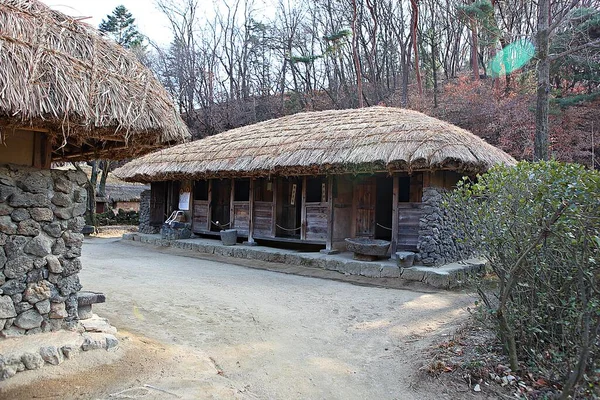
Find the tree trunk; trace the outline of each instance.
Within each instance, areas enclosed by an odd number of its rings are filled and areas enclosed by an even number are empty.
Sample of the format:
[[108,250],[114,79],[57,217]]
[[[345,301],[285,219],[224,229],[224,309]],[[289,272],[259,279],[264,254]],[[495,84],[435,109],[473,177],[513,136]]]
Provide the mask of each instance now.
[[549,154],[549,133],[548,124],[549,96],[550,84],[549,79],[550,61],[548,57],[549,45],[549,6],[550,0],[539,0],[538,5],[538,19],[537,17],[538,28],[536,36],[537,52],[537,90],[536,113],[536,128],[534,140],[534,160],[548,160]]
[[105,189],[107,178],[107,176],[109,172],[111,164],[111,160],[104,160],[102,163],[102,175],[101,175],[99,184],[98,189],[98,195],[101,197],[105,197]]
[[362,80],[362,74],[359,56],[358,53],[358,39],[356,22],[357,18],[357,9],[356,0],[352,1],[353,8],[352,31],[353,36],[352,41],[352,47],[357,83],[357,87],[358,105],[359,109],[364,107],[363,97]]
[[478,48],[478,38],[476,22],[474,18],[471,18],[472,42],[472,61],[473,75],[475,80],[478,80],[480,76],[479,71]]
[[417,0],[411,0],[412,12],[412,17],[411,31],[413,46],[415,64],[415,68],[416,78],[418,89],[419,95],[422,96],[423,92],[422,87],[422,83],[419,64],[419,59],[417,37],[417,30],[419,14],[418,13],[418,7]]

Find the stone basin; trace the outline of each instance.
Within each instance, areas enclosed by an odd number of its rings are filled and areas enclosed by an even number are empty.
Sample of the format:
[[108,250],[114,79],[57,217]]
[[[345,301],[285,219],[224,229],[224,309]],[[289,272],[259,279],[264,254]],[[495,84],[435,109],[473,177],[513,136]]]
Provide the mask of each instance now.
[[345,238],[347,250],[354,252],[354,259],[370,261],[376,260],[379,258],[386,257],[391,242],[379,239],[361,238]]

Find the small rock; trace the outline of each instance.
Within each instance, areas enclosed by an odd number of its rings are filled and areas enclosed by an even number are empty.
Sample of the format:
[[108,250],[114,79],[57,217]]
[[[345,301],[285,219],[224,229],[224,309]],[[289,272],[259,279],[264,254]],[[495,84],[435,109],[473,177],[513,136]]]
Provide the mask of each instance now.
[[40,257],[44,257],[52,252],[52,247],[53,243],[51,239],[44,235],[39,235],[35,237],[26,245],[25,244],[24,250],[26,253]]
[[43,318],[36,310],[32,309],[19,314],[16,318],[14,322],[16,326],[26,330],[27,329],[31,329],[40,327],[43,320]]
[[105,335],[101,334],[84,334],[84,341],[82,347],[83,351],[93,350],[98,349],[106,349],[106,339]]
[[14,376],[17,372],[14,367],[0,364],[0,381],[8,379]]
[[0,332],[0,335],[5,338],[17,337],[22,336],[25,334],[25,329],[23,329],[13,325],[7,328],[5,326],[5,329]]
[[98,317],[97,315],[93,315],[93,317],[88,319],[82,320],[80,322],[81,326],[85,329],[86,332],[96,332],[113,334],[117,334],[117,329],[111,325],[109,323],[107,319]]
[[17,208],[12,211],[11,216],[12,220],[16,222],[20,222],[26,220],[30,218],[30,215],[27,209],[21,208]]
[[47,299],[50,299],[52,293],[51,289],[49,285],[46,281],[35,283],[31,283],[27,285],[27,288],[24,293],[24,299],[30,303],[34,304]]
[[113,335],[111,334],[107,334],[106,337],[106,346],[107,350],[110,349],[115,348],[118,346],[119,342],[117,338]]
[[480,384],[476,384],[473,389],[474,392],[481,392],[481,389]]
[[31,329],[26,331],[26,335],[36,335],[43,332],[42,328],[40,327],[38,328]]
[[71,359],[75,357],[79,352],[79,347],[69,344],[70,345],[66,345],[62,346],[61,350],[63,354],[66,359]]
[[63,270],[62,264],[60,262],[58,258],[54,255],[47,255],[46,258],[47,266],[50,272],[58,274],[62,272]]
[[47,314],[50,312],[51,304],[50,306],[50,301],[47,299],[34,304],[39,313],[43,315],[43,314]]
[[[0,288],[5,295],[16,295],[22,293],[26,288],[26,284],[24,280],[16,279],[8,279]],[[18,301],[13,300],[16,304]]]
[[38,222],[52,222],[54,219],[54,214],[50,208],[33,208],[29,210],[31,217],[32,218]]
[[9,318],[16,317],[17,315],[12,299],[8,296],[0,296],[0,318],[4,319]]
[[41,368],[44,364],[44,360],[40,354],[38,353],[26,353],[21,356],[21,360],[26,368],[26,369],[31,370],[33,370]]
[[48,224],[43,227],[44,232],[45,232],[50,236],[56,238],[62,237],[61,236],[63,232],[63,231],[60,223],[56,222],[51,222],[53,223]]
[[79,305],[78,308],[78,318],[81,320],[92,318],[93,314],[91,305]]
[[63,302],[59,303],[51,303],[50,309],[51,308],[49,316],[52,319],[60,319],[68,317],[68,312],[67,314],[65,304],[66,303]]
[[27,302],[21,302],[15,305],[15,311],[18,313],[16,314],[20,314],[32,308],[34,306]]
[[47,346],[40,348],[40,354],[44,361],[50,364],[54,365],[58,365],[63,362],[64,358],[62,352],[58,350],[55,346]]
[[70,207],[72,204],[72,202],[69,195],[65,193],[57,192],[56,192],[54,196],[52,198],[52,203],[57,206],[62,207]]
[[33,259],[27,256],[18,256],[17,258],[7,261],[5,265],[4,274],[6,277],[11,279],[23,276],[34,268]]

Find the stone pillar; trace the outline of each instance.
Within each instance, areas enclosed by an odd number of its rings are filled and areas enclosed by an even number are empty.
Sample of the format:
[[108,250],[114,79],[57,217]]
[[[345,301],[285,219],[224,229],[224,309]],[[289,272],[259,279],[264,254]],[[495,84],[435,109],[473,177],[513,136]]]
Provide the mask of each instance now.
[[446,190],[442,188],[430,187],[424,187],[422,200],[423,206],[423,213],[420,220],[418,247],[420,259],[420,263],[427,266],[439,266],[444,264],[461,260],[469,257],[473,253],[462,242],[458,236],[452,218],[443,206],[443,194]]
[[81,268],[80,256],[83,236],[80,232],[85,223],[83,216],[86,210],[87,193],[84,186],[87,180],[85,174],[76,171],[43,170],[11,165],[0,165],[0,264],[0,336],[6,337],[75,327],[77,320],[77,292],[81,289],[78,274]]
[[160,227],[155,227],[150,225],[150,216],[151,194],[151,190],[144,190],[140,195],[139,218],[139,233],[154,234],[160,232]]

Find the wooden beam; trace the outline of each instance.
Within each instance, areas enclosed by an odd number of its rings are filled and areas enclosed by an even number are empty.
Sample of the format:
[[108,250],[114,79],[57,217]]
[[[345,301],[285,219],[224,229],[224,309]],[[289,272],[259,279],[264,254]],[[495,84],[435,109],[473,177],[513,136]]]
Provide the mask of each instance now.
[[249,194],[249,226],[247,243],[254,243],[254,237],[253,239],[254,233],[254,193],[255,179],[250,177]]
[[333,241],[333,233],[334,209],[333,186],[334,179],[331,175],[327,177],[327,213],[327,223],[326,246],[326,250],[329,251],[334,250],[332,249]]
[[235,212],[234,208],[235,184],[235,179],[231,177],[230,201],[230,223],[229,227],[231,228],[235,228]]
[[207,198],[208,202],[208,206],[207,215],[208,213],[207,220],[207,225],[206,229],[211,232],[212,224],[212,187],[213,179],[209,179],[208,182],[208,194]]
[[300,240],[306,240],[307,225],[306,194],[307,188],[306,190],[307,180],[305,175],[302,179],[301,205],[301,219]]
[[391,253],[394,257],[397,250],[398,237],[399,232],[399,210],[398,206],[399,198],[399,175],[394,173],[393,176],[392,211],[392,222],[391,226],[392,230],[391,243]]
[[277,217],[278,187],[278,182],[277,178],[273,178],[272,187],[273,196],[273,200],[272,204],[273,210],[272,221],[272,225],[271,229],[272,237],[276,237],[277,235],[276,225],[277,221]]

